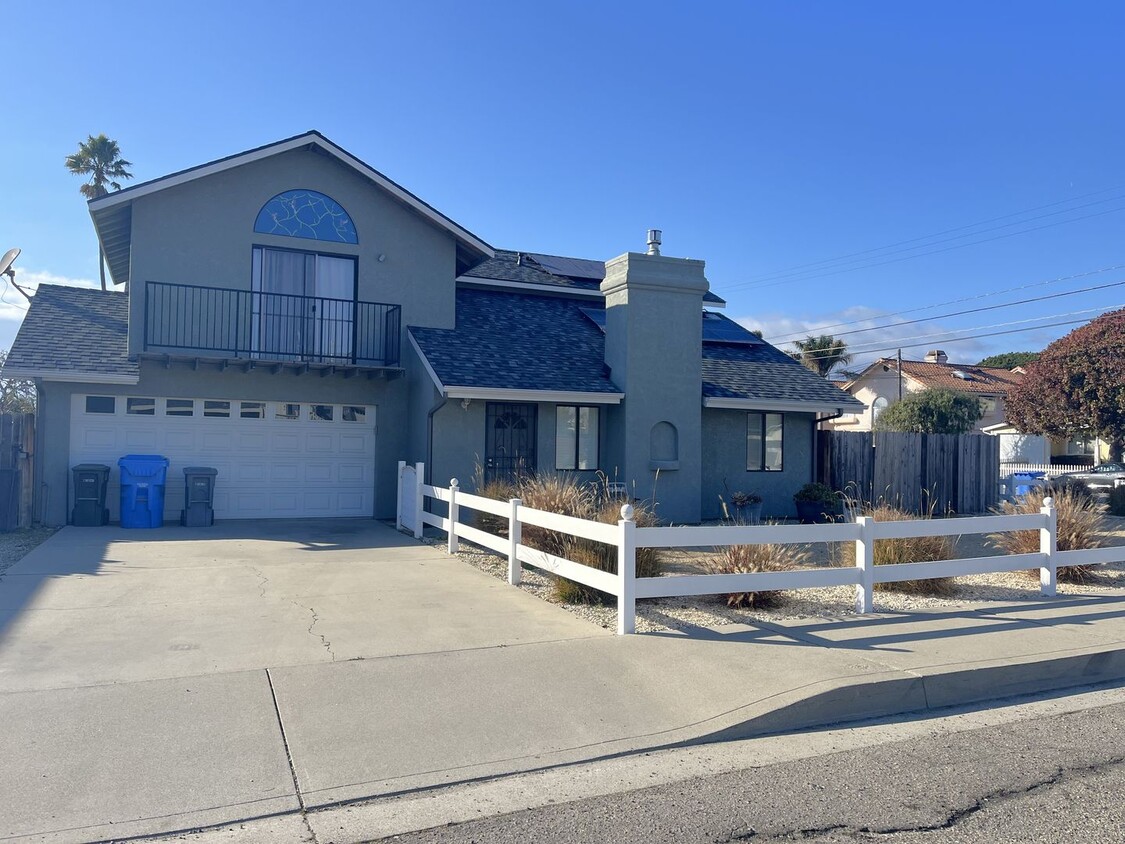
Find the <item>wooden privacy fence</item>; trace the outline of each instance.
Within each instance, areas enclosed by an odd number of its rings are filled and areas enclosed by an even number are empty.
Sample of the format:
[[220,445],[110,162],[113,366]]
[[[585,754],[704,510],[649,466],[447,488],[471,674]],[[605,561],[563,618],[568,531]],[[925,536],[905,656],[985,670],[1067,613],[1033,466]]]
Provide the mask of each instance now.
[[[1057,512],[1049,498],[1039,513],[1014,515],[880,522],[870,517],[858,517],[854,522],[810,525],[637,527],[631,505],[624,505],[617,524],[595,522],[529,508],[518,499],[500,501],[463,492],[454,479],[448,488],[422,484],[423,466],[417,463],[413,489],[400,484],[399,529],[405,528],[404,512],[413,509],[414,536],[421,538],[424,524],[446,531],[448,552],[456,554],[461,538],[508,558],[508,583],[518,585],[525,564],[617,596],[618,634],[635,633],[636,600],[646,598],[717,594],[855,585],[857,613],[872,612],[875,584],[1039,568],[1041,595],[1055,596],[1058,567],[1112,563],[1125,560],[1125,546],[1066,552],[1057,550]],[[855,542],[855,565],[756,573],[679,575],[652,577],[636,577],[637,548],[710,548],[733,545],[799,544],[815,542]],[[879,539],[997,533],[1035,529],[1040,535],[1040,552],[874,566],[874,542]],[[616,572],[607,572],[532,548],[521,543],[524,523],[617,547]],[[463,508],[507,519],[508,536],[500,536],[461,522]],[[427,500],[445,503],[446,516],[428,511]]]
[[33,520],[34,479],[33,467],[35,438],[35,415],[30,413],[0,413],[0,531],[7,531],[30,526]]
[[954,435],[883,432],[855,432],[821,431],[818,435],[820,481],[863,502],[887,502],[910,512],[943,514],[951,512],[963,514],[985,513],[997,505],[999,496],[999,438],[981,434]]

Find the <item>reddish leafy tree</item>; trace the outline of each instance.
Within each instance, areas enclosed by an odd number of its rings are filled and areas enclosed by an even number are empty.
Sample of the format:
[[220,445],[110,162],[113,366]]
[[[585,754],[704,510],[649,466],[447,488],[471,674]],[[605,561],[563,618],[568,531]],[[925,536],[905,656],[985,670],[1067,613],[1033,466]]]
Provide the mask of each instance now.
[[1008,421],[1024,432],[1068,437],[1096,435],[1110,444],[1111,459],[1120,460],[1125,443],[1125,309],[1104,314],[1049,345],[1036,362],[1026,365],[1027,372],[1020,385],[1007,396]]

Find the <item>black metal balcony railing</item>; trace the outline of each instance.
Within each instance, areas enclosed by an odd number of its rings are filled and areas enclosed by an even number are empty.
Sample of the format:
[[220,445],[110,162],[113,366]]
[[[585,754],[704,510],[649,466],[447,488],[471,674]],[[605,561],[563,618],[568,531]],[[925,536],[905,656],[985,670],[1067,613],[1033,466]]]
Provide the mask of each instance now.
[[380,367],[398,366],[401,306],[381,303],[158,282],[146,282],[144,341],[146,350],[171,349],[197,353],[216,353],[237,358]]

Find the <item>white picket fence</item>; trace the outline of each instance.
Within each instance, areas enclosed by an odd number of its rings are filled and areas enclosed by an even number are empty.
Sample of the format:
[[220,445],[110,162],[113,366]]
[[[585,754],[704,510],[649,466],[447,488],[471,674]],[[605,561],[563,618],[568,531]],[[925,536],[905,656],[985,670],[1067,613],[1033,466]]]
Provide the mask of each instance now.
[[[618,634],[635,633],[636,599],[855,585],[857,614],[872,612],[875,584],[1039,568],[1041,595],[1055,596],[1058,566],[1105,564],[1125,560],[1125,546],[1062,552],[1057,550],[1057,513],[1049,497],[1039,512],[1032,514],[883,522],[859,515],[854,522],[810,525],[637,527],[631,505],[623,505],[617,524],[600,523],[524,507],[520,500],[500,501],[462,492],[455,478],[447,488],[423,484],[423,464],[415,465],[413,489],[400,482],[409,476],[400,462],[399,529],[409,529],[420,539],[425,524],[446,532],[448,552],[456,553],[462,538],[508,558],[508,583],[519,584],[524,564],[617,596]],[[776,572],[635,577],[635,555],[638,548],[710,548],[734,545],[769,544],[803,544],[818,542],[855,542],[855,565]],[[996,533],[1039,530],[1040,552],[955,559],[931,562],[873,565],[874,542],[879,539]],[[521,542],[522,526],[528,524],[617,547],[617,574],[609,573],[526,546]],[[508,537],[502,537],[461,522],[462,507],[507,519]],[[443,516],[427,510],[426,500],[444,501],[448,514]]]

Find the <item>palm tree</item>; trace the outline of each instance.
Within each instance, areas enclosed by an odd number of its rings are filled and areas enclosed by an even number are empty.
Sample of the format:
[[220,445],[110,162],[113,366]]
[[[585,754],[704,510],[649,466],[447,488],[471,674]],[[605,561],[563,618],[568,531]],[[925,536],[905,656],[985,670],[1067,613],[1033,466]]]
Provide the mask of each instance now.
[[[89,201],[105,195],[111,190],[121,190],[120,179],[129,179],[133,177],[128,169],[132,163],[121,158],[120,150],[116,141],[109,139],[104,133],[97,136],[90,135],[86,142],[81,142],[76,153],[67,156],[65,163],[68,170],[74,175],[89,176],[89,181],[80,186],[80,191]],[[105,264],[104,254],[99,239],[99,268],[102,291],[106,291]]]
[[799,361],[808,368],[820,375],[826,377],[837,364],[846,364],[850,362],[852,357],[846,350],[846,343],[829,335],[822,335],[815,337],[810,335],[804,340],[793,341],[794,350],[789,352],[790,356]]

